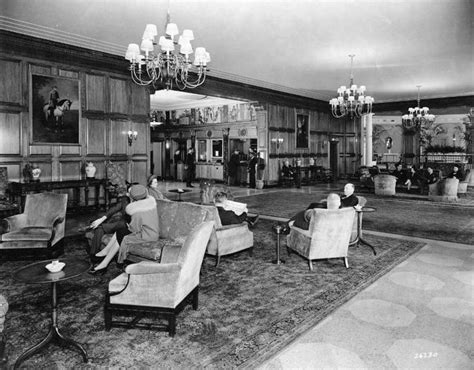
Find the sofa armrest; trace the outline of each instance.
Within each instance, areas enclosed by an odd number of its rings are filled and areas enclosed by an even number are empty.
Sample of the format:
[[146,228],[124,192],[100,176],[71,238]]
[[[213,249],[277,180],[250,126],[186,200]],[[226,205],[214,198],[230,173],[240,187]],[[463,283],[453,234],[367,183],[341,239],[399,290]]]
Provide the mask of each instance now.
[[154,274],[167,273],[171,273],[179,271],[180,267],[177,263],[166,263],[164,264],[160,263],[143,261],[143,262],[133,264],[129,265],[125,268],[125,273],[132,275]]
[[57,216],[53,222],[53,229],[57,227],[60,223],[64,222],[64,217],[58,216],[58,218]]
[[161,256],[161,264],[164,264],[175,263],[178,261],[178,257],[182,247],[181,246],[173,245],[168,245],[163,248]]
[[293,231],[301,234],[309,238],[311,238],[311,234],[310,230],[305,230],[292,225],[291,223],[290,227],[291,231]]
[[4,218],[4,222],[6,222],[6,228],[5,232],[9,232],[20,229],[27,226],[26,224],[27,216],[25,213],[22,213]]
[[215,229],[217,230],[215,231],[220,231],[233,229],[244,226],[247,226],[247,223],[245,222],[241,222],[243,223],[237,224],[224,225]]

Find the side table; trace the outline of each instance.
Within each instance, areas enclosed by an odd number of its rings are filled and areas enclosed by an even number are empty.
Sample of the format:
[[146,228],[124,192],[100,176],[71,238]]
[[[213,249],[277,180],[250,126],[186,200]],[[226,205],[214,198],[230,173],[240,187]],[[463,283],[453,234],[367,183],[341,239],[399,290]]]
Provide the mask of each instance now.
[[377,210],[376,209],[372,207],[368,207],[358,208],[354,207],[356,211],[357,215],[357,235],[355,240],[350,243],[357,246],[361,243],[366,245],[370,247],[375,255],[377,254],[374,246],[370,244],[370,243],[363,239],[362,234],[362,217],[363,213],[368,212],[374,212]]
[[60,333],[57,319],[58,315],[57,302],[57,282],[75,278],[90,269],[91,265],[88,261],[71,257],[59,260],[65,263],[64,267],[61,271],[54,273],[49,272],[45,266],[51,262],[51,260],[47,260],[36,262],[21,268],[13,273],[14,280],[29,284],[50,284],[51,288],[51,322],[48,334],[44,339],[24,352],[16,361],[14,365],[15,369],[19,367],[22,362],[43,348],[51,341],[56,340],[59,345],[69,345],[79,350],[83,358],[84,362],[88,361],[87,353],[82,345],[67,337]]
[[282,234],[284,227],[280,224],[278,223],[272,226],[272,230],[276,233],[277,237],[276,246],[276,259],[271,262],[278,265],[285,263],[285,261],[280,258],[280,235]]
[[178,195],[178,199],[175,200],[179,202],[181,202],[182,201],[181,196],[184,193],[190,192],[193,190],[185,189],[172,189],[168,191],[170,192],[179,194]]

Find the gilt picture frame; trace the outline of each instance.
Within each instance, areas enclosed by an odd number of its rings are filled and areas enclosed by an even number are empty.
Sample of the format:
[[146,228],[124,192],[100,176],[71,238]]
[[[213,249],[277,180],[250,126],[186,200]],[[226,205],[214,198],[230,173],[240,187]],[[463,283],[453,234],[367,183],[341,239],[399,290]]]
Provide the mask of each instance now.
[[78,79],[55,76],[49,76],[36,74],[32,74],[31,77],[31,144],[70,145],[79,145],[80,104],[79,95],[80,88]]
[[295,133],[296,141],[296,149],[309,149],[309,136],[310,128],[309,115],[307,114],[296,113]]

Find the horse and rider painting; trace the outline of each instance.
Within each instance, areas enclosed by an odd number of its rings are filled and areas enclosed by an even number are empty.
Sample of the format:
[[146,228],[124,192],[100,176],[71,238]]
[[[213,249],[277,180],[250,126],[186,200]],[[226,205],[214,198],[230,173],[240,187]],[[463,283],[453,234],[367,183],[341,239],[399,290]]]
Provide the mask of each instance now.
[[75,79],[52,76],[37,75],[32,74],[32,88],[33,134],[32,140],[33,144],[37,143],[62,144],[79,144],[79,81]]

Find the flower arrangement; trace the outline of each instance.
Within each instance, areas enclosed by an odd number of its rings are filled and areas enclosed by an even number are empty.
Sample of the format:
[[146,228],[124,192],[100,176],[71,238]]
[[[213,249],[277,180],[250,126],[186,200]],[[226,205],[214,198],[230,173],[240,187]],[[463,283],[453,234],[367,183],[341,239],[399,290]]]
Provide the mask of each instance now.
[[451,153],[464,153],[466,152],[466,148],[459,146],[453,146],[435,145],[431,145],[427,147],[426,146],[425,152],[428,153],[444,153],[442,154]]

